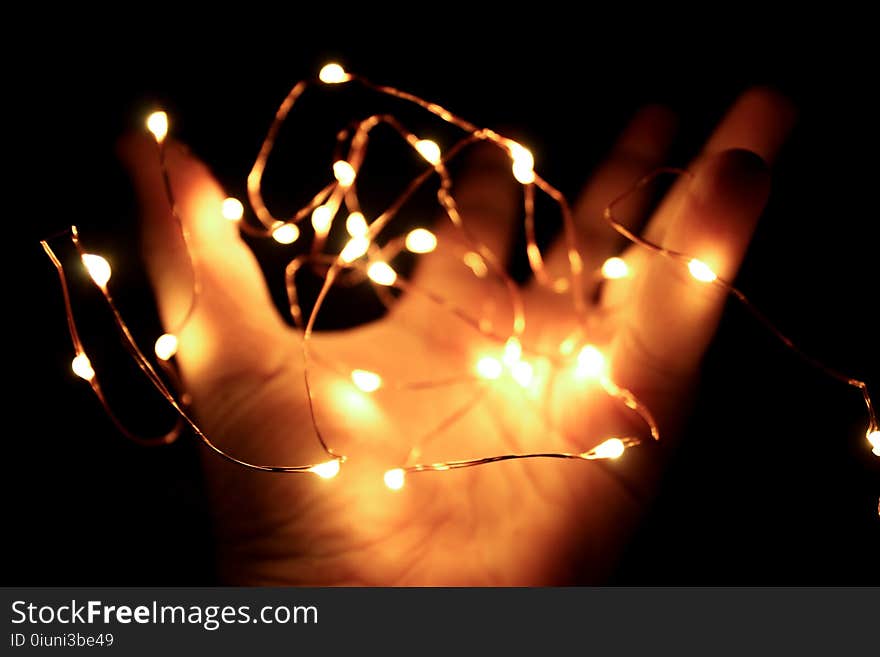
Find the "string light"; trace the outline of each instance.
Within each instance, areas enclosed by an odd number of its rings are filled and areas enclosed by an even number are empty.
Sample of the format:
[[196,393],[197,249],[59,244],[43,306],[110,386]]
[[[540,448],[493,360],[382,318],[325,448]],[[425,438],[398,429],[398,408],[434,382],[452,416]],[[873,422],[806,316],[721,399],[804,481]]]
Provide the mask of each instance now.
[[72,369],[75,374],[86,381],[91,381],[95,378],[95,373],[87,356],[83,353],[78,353],[72,361]]
[[153,135],[156,140],[159,144],[163,143],[168,133],[169,123],[167,113],[163,111],[155,111],[149,115],[146,121],[146,125],[148,129]]
[[438,243],[436,236],[429,230],[422,228],[418,228],[413,230],[406,236],[405,245],[410,252],[417,254],[426,254],[435,250]]
[[178,346],[178,340],[175,335],[166,333],[160,336],[156,341],[154,349],[157,356],[160,360],[167,361],[176,354]]
[[610,257],[602,264],[601,272],[604,278],[613,280],[627,277],[629,274],[629,267],[625,261],[619,257]]
[[381,261],[376,261],[368,266],[367,274],[372,281],[383,286],[389,286],[393,285],[397,279],[397,275],[393,268],[385,262]]
[[85,253],[80,257],[92,279],[99,288],[105,288],[111,277],[111,268],[107,260],[101,256]]
[[717,276],[707,264],[697,259],[691,259],[688,263],[688,268],[691,274],[696,280],[707,283],[714,282],[717,278]]
[[379,389],[382,384],[382,380],[381,376],[374,372],[361,369],[356,369],[351,372],[351,378],[354,384],[361,390],[365,392],[373,392]]
[[291,244],[299,238],[300,232],[298,227],[294,224],[285,223],[279,226],[272,231],[272,236],[275,241],[281,244]]
[[355,211],[349,215],[346,221],[346,230],[351,237],[364,237],[367,235],[369,228],[365,218],[361,212]]
[[244,214],[244,208],[242,203],[237,198],[229,197],[223,201],[221,208],[221,213],[224,218],[230,221],[237,221],[241,220]]
[[[310,381],[313,358],[309,345],[317,316],[340,267],[362,273],[381,288],[394,287],[414,294],[422,293],[440,309],[451,310],[498,346],[501,357],[481,355],[466,378],[483,387],[502,378],[505,372],[523,388],[531,387],[535,372],[533,362],[522,357],[527,348],[558,369],[573,367],[576,377],[599,380],[602,390],[642,420],[653,441],[661,437],[652,413],[633,393],[612,382],[606,357],[595,345],[585,344],[586,324],[544,353],[523,342],[526,318],[520,293],[493,253],[470,234],[460,216],[446,164],[471,143],[485,140],[510,155],[512,176],[523,186],[527,259],[537,282],[560,294],[570,294],[574,314],[583,320],[584,296],[580,281],[584,262],[574,240],[574,223],[570,206],[562,194],[534,171],[534,155],[519,143],[465,121],[440,106],[391,87],[377,86],[334,63],[322,67],[317,78],[326,85],[355,81],[376,92],[410,102],[464,132],[465,136],[443,154],[435,142],[417,137],[391,116],[378,114],[339,134],[339,143],[349,143],[349,155],[332,163],[333,180],[316,193],[309,204],[287,219],[274,218],[262,198],[261,181],[276,135],[296,101],[313,83],[303,81],[294,86],[278,110],[247,180],[248,195],[259,226],[243,221],[244,206],[231,196],[222,203],[221,215],[252,235],[270,237],[282,244],[293,244],[301,234],[297,224],[310,214],[315,236],[311,251],[294,259],[287,269],[291,316],[303,332],[302,343],[308,406],[315,436],[330,459],[321,463],[296,465],[256,464],[235,458],[213,443],[189,415],[184,405],[185,393],[172,390],[134,340],[107,288],[112,273],[108,260],[83,250],[75,226],[69,234],[88,272],[110,308],[125,347],[145,376],[178,414],[180,420],[170,432],[152,441],[132,435],[113,415],[77,332],[63,267],[46,240],[41,243],[59,275],[75,356],[71,364],[75,374],[88,382],[123,434],[142,444],[168,444],[185,425],[216,455],[244,467],[265,472],[310,473],[327,480],[338,476],[345,457],[334,452],[319,429]],[[513,315],[508,334],[496,334],[496,324],[485,318],[474,318],[450,301],[401,278],[389,262],[404,248],[414,254],[429,254],[437,248],[437,235],[421,227],[371,253],[371,247],[409,196],[434,176],[441,181],[436,198],[466,247],[458,257],[476,278],[497,277],[503,282]],[[357,205],[357,166],[362,162],[370,130],[381,124],[390,126],[433,167],[415,178],[395,202],[369,225]],[[756,315],[783,344],[826,374],[860,390],[868,412],[869,426],[866,436],[874,454],[880,455],[880,432],[866,384],[829,368],[801,351],[749,302],[743,293],[722,279],[703,261],[656,244],[632,232],[614,218],[613,208],[660,173],[689,174],[678,170],[662,169],[640,180],[606,207],[602,215],[609,225],[632,244],[685,266],[696,280],[722,286]],[[409,473],[440,472],[516,459],[548,458],[590,460],[618,458],[642,440],[636,436],[610,437],[586,452],[514,453],[432,463],[407,463],[384,472],[384,484],[391,490],[401,490]],[[544,270],[543,257],[535,239],[535,193],[544,193],[560,206],[570,269],[568,277],[551,280]],[[154,350],[165,372],[179,385],[172,357],[178,349],[178,335],[191,316],[201,287],[190,255],[194,290],[189,308],[176,329],[157,338]],[[304,264],[324,273],[324,284],[304,326],[294,277]],[[159,145],[159,156],[168,202],[189,251],[183,226],[177,216],[165,158],[164,142],[168,132],[168,114],[159,110],[148,117],[147,126]],[[336,259],[322,251],[333,220],[343,203],[349,213],[345,224],[350,238]],[[387,384],[378,373],[363,369],[350,370],[351,381],[361,392],[374,392]],[[616,280],[631,275],[628,264],[618,256],[606,260],[595,275]],[[389,384],[401,390],[427,387],[425,383],[393,382]],[[450,425],[471,407],[466,405],[443,424]]]

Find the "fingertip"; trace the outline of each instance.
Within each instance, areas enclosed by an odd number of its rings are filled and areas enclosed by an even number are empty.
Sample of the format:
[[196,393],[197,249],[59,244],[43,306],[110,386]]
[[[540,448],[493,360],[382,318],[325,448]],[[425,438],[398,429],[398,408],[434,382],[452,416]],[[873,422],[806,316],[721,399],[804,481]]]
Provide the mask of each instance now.
[[769,164],[773,163],[796,123],[798,113],[795,103],[775,88],[768,86],[756,86],[748,89],[738,97],[712,137],[707,145],[706,152],[712,153],[733,148],[744,148],[755,152]]

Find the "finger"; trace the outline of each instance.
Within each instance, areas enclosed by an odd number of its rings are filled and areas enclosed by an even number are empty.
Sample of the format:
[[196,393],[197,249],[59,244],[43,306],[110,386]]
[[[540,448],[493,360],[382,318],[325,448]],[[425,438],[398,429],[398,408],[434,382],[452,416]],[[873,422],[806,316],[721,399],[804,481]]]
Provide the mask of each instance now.
[[[180,219],[187,236],[187,242],[182,238],[181,229],[171,212],[162,177],[156,144],[143,136],[132,136],[120,141],[119,154],[130,175],[142,209],[142,246],[148,273],[155,289],[161,319],[166,331],[179,331],[178,361],[189,386],[197,396],[200,388],[213,380],[257,376],[271,365],[273,351],[287,330],[273,308],[259,268],[251,252],[241,240],[236,225],[221,216],[221,205],[225,195],[206,167],[179,144],[169,142],[166,146],[167,168]],[[199,290],[191,315],[186,320],[193,298],[194,280],[198,280]]]
[[[632,303],[625,313],[612,350],[615,377],[619,384],[631,389],[651,407],[660,409],[659,417],[690,382],[704,352],[716,329],[728,292],[719,285],[701,282],[690,276],[687,263],[654,254],[639,274]],[[678,212],[669,224],[666,247],[700,258],[721,278],[732,280],[735,276],[769,192],[769,170],[761,158],[746,150],[727,150],[703,158],[683,193]]]
[[[453,179],[452,192],[463,229],[456,227],[446,213],[441,211],[434,231],[438,239],[437,247],[432,253],[420,256],[412,281],[418,288],[432,291],[477,314],[482,314],[481,300],[495,295],[486,293],[485,286],[495,286],[503,293],[504,285],[500,277],[506,270],[517,221],[522,215],[522,188],[512,177],[510,157],[494,144],[481,144],[474,149],[461,173]],[[397,310],[420,314],[425,308],[425,299],[416,295],[406,295]]]
[[[753,152],[772,167],[796,120],[796,110],[790,100],[775,90],[764,87],[757,87],[748,90],[739,97],[728,111],[706,143],[699,158],[710,156],[727,149],[743,149]],[[680,180],[671,190],[645,229],[647,240],[662,242],[666,228],[678,211],[677,207],[682,198],[686,184]]]
[[[649,106],[640,110],[631,120],[614,146],[607,159],[594,174],[580,195],[573,210],[586,274],[597,270],[607,257],[616,252],[622,238],[602,220],[602,213],[607,204],[624,192],[636,181],[662,163],[672,143],[675,131],[676,119],[670,109],[660,106]],[[560,236],[545,255],[545,264],[552,280],[568,273],[568,249],[564,235]],[[624,224],[637,228],[639,220],[650,197],[650,191],[646,189],[644,194],[634,194],[618,207],[618,216]]]

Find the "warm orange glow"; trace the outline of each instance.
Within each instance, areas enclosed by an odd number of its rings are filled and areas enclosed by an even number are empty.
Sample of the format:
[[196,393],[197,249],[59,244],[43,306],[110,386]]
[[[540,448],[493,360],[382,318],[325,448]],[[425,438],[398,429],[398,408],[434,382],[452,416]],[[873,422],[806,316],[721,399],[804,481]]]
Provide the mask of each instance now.
[[279,226],[273,231],[272,236],[278,243],[285,244],[290,244],[296,241],[300,234],[299,228],[294,224],[286,223]]
[[418,228],[411,231],[407,236],[405,242],[406,248],[413,253],[423,254],[432,252],[437,248],[438,241],[435,235],[429,230],[422,228]]
[[522,184],[529,184],[533,183],[535,179],[534,166],[534,158],[531,152],[523,146],[515,143],[510,143],[510,150],[512,161],[512,169],[515,179]]
[[620,279],[629,275],[629,268],[627,264],[622,258],[616,257],[610,257],[603,264],[601,270],[603,277],[607,279]]
[[327,205],[323,205],[316,207],[311,216],[311,223],[317,235],[324,236],[329,232],[333,217],[333,212]]
[[420,155],[429,163],[435,166],[440,163],[442,157],[440,148],[436,142],[428,139],[423,139],[415,142],[415,148]]
[[486,356],[479,359],[476,364],[476,373],[482,378],[489,380],[493,380],[499,378],[503,372],[503,368],[501,362],[495,358],[490,356]]
[[111,268],[107,260],[101,256],[86,253],[82,255],[82,260],[92,280],[101,288],[105,287],[111,276]]
[[243,204],[237,199],[233,197],[228,197],[223,202],[221,208],[221,213],[224,218],[230,221],[237,221],[242,219],[244,212]]
[[161,110],[153,112],[149,115],[146,121],[146,126],[158,143],[162,143],[167,136],[169,123],[167,113]]
[[360,212],[352,212],[348,217],[346,221],[346,229],[351,237],[364,237],[368,232],[369,228],[364,215]]
[[370,247],[370,240],[366,237],[362,235],[360,236],[352,237],[340,253],[341,260],[346,263],[350,263],[364,255]]
[[593,345],[585,345],[578,354],[577,360],[576,375],[582,377],[593,378],[597,378],[603,374],[606,368],[606,360],[603,354]]
[[329,63],[322,67],[319,73],[319,79],[326,84],[336,84],[348,81],[350,77],[340,65],[336,63]]
[[488,269],[483,258],[475,252],[470,251],[464,254],[463,259],[464,263],[470,268],[477,277],[484,278],[488,273]]
[[90,381],[95,378],[95,373],[87,356],[83,353],[79,353],[72,361],[72,369],[75,374],[85,380]]
[[309,470],[323,479],[330,479],[335,477],[340,471],[340,463],[338,459],[334,459],[314,466]]
[[380,285],[387,286],[393,285],[397,279],[397,275],[393,268],[383,261],[375,261],[368,267],[367,274],[372,281]]
[[348,187],[352,185],[356,177],[356,172],[350,163],[344,160],[338,160],[333,165],[333,173],[338,182],[344,187]]
[[395,468],[385,472],[384,477],[384,482],[387,487],[392,490],[399,490],[404,486],[405,480],[405,473],[403,469],[399,468]]
[[382,379],[380,375],[371,371],[359,369],[356,369],[351,372],[351,378],[354,384],[361,390],[365,392],[373,392],[379,389],[382,383]]
[[162,334],[156,341],[154,349],[156,354],[159,359],[166,361],[168,360],[176,354],[178,347],[178,340],[176,336],[172,334]]
[[618,438],[611,438],[594,448],[593,452],[597,458],[612,459],[618,458],[625,452],[625,444]]
[[688,263],[688,267],[691,274],[696,280],[707,283],[711,283],[717,279],[717,276],[707,264],[697,259],[693,259]]

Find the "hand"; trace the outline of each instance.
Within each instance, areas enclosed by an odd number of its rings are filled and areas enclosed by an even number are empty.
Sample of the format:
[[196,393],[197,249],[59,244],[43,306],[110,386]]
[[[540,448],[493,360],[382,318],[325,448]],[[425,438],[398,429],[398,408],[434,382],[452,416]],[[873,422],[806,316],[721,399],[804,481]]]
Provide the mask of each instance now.
[[[447,472],[410,474],[402,491],[389,491],[383,484],[383,471],[403,464],[414,442],[480,393],[481,387],[470,382],[419,391],[394,389],[393,382],[436,379],[472,371],[478,356],[501,348],[419,294],[406,294],[384,319],[350,331],[314,334],[309,349],[324,362],[379,372],[388,385],[369,396],[320,363],[310,367],[318,423],[333,450],[348,457],[337,478],[256,472],[232,464],[205,450],[204,467],[213,508],[221,576],[226,582],[255,584],[488,585],[567,583],[576,577],[593,581],[607,575],[643,507],[631,488],[649,492],[662,461],[647,448],[632,449],[617,463],[527,459]],[[203,287],[195,312],[179,336],[178,363],[196,415],[206,434],[230,454],[258,464],[304,464],[328,460],[313,433],[303,380],[302,333],[286,326],[272,305],[258,265],[233,224],[220,217],[224,193],[205,167],[179,145],[169,144],[168,165]],[[589,310],[589,338],[607,354],[613,381],[631,391],[653,411],[667,445],[673,444],[688,410],[688,394],[727,297],[721,289],[692,279],[682,265],[631,246],[623,253],[633,276],[606,284]],[[769,168],[793,123],[793,112],[786,100],[766,89],[744,93],[724,118],[691,168],[694,176],[680,180],[643,228],[648,239],[699,258],[728,281],[735,275],[769,192]],[[451,426],[422,445],[420,461],[429,462],[513,452],[584,451],[629,426],[632,418],[599,388],[559,376],[552,386],[541,380],[530,395],[511,381],[499,381]],[[624,245],[601,218],[603,207],[662,162],[672,139],[674,120],[665,109],[648,108],[638,113],[576,203],[576,221],[585,261],[585,286],[595,285],[590,274]],[[142,202],[145,256],[165,326],[175,326],[189,306],[192,280],[184,247],[164,196],[154,143],[133,137],[121,148]],[[521,213],[521,195],[506,164],[479,152],[469,174],[454,189],[466,225],[502,259]],[[418,287],[442,294],[504,333],[511,324],[503,289],[490,277],[479,281],[462,263],[453,232],[441,226],[438,252],[423,257],[412,282]],[[523,290],[527,322],[524,344],[531,350],[553,350],[576,327],[570,299],[532,283]],[[562,244],[545,253],[548,270],[560,276],[567,265]],[[636,227],[641,199],[631,198],[618,209],[621,221]]]

